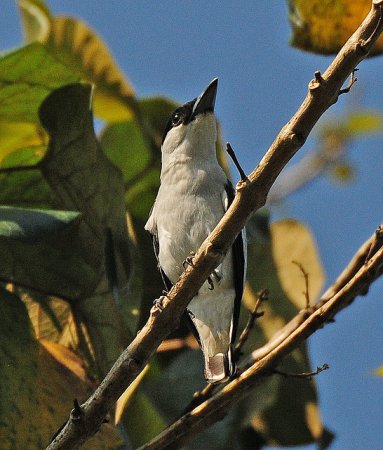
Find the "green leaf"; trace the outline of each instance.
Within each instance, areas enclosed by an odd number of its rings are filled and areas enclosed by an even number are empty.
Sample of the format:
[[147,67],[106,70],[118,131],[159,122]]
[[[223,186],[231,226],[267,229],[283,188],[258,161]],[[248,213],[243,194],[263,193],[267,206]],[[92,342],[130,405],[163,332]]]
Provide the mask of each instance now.
[[124,423],[131,443],[134,448],[137,448],[147,442],[161,432],[166,427],[166,423],[154,404],[145,394],[139,391],[134,396],[124,414]]
[[[104,375],[134,333],[139,315],[140,297],[130,296],[129,284],[130,280],[130,262],[131,244],[128,233],[126,211],[124,201],[124,181],[120,170],[105,156],[94,134],[90,105],[91,89],[88,85],[75,84],[64,87],[53,92],[40,107],[41,122],[50,135],[50,142],[46,155],[39,165],[44,176],[55,195],[59,208],[82,211],[82,219],[72,252],[83,259],[92,269],[92,273],[85,276],[78,270],[77,279],[83,284],[83,290],[75,299],[82,298],[75,311],[86,325],[99,364],[98,373]],[[122,318],[121,309],[127,313]]]
[[98,34],[82,21],[71,17],[55,17],[51,15],[46,7],[42,5],[40,1],[32,0],[19,0],[19,6],[27,40],[36,40],[43,43],[52,56],[86,80],[96,85],[94,100],[95,114],[107,121],[124,121],[135,115],[136,106],[133,88],[115,61],[105,43]]
[[38,107],[44,98],[53,90],[63,85],[79,80],[79,76],[66,67],[55,58],[39,43],[34,43],[7,54],[0,59],[0,122],[26,122],[37,123],[38,119],[37,112]]
[[78,222],[80,214],[78,212],[66,211],[56,211],[27,209],[3,206],[0,206],[0,239],[16,240],[24,242],[35,242],[40,240],[50,234],[57,233],[63,230],[74,222]]

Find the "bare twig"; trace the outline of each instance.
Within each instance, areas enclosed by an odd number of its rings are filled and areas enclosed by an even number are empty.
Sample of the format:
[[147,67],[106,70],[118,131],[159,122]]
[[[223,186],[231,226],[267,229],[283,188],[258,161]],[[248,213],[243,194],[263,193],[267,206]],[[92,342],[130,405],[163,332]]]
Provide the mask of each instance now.
[[303,266],[300,262],[296,261],[292,261],[293,264],[297,265],[301,272],[304,278],[305,282],[305,288],[303,292],[304,297],[305,295],[306,304],[306,308],[309,308],[310,306],[309,287],[309,275],[305,270]]
[[258,312],[259,307],[261,303],[267,299],[268,294],[266,290],[262,290],[257,293],[257,297],[255,305],[252,312],[251,312],[247,323],[240,336],[234,349],[235,360],[236,358],[237,360],[241,353],[241,351],[248,338],[249,334],[253,327],[256,319],[263,316],[263,312]]
[[339,91],[339,95],[341,95],[349,92],[357,80],[357,79],[355,76],[356,71],[360,69],[356,68],[352,71],[350,78],[350,80],[347,86]]
[[[74,421],[70,418],[65,426],[48,447],[48,450],[76,449],[98,430],[108,411],[127,387],[143,369],[163,339],[172,331],[177,328],[181,316],[188,304],[208,277],[221,261],[250,216],[265,204],[267,195],[274,181],[283,168],[304,143],[313,127],[324,112],[337,101],[340,89],[348,77],[359,63],[364,59],[382,30],[383,0],[373,0],[373,5],[367,17],[355,33],[348,41],[322,76],[319,83],[317,79],[310,81],[308,94],[296,113],[283,128],[257,167],[248,177],[247,181],[238,183],[236,197],[225,215],[211,234],[200,247],[194,259],[194,267],[188,267],[163,301],[163,311],[152,310],[148,321],[129,346],[122,354],[91,397],[82,405],[83,415],[80,421]],[[257,379],[275,364],[326,320],[329,315],[338,304],[339,299],[335,296],[306,320],[303,324],[268,355],[226,386],[214,396],[214,402],[219,410],[227,406],[227,401],[232,401],[232,396],[226,395],[234,389],[236,399],[243,396],[249,387],[254,385],[253,377]],[[213,398],[198,407],[198,414],[193,414],[198,423],[188,432],[194,434],[217,419],[217,414],[207,407]],[[380,249],[361,270],[369,273],[369,284],[373,278],[369,271],[381,253]],[[180,421],[186,426],[193,412]],[[170,436],[173,440],[178,437],[170,430]],[[149,446],[145,448],[162,448]],[[354,289],[353,298],[357,294]]]
[[297,378],[301,379],[310,380],[315,376],[324,371],[329,369],[329,365],[326,363],[321,366],[317,366],[317,369],[314,371],[302,373],[288,373],[281,371],[277,369],[273,369],[271,373],[276,374],[282,376],[286,378]]
[[[333,284],[338,286],[337,290],[332,289],[333,295],[323,299],[311,308],[310,312],[304,309],[305,317],[300,313],[288,324],[283,328],[289,332],[282,332],[283,339],[273,340],[273,344],[264,347],[263,356],[253,356],[244,362],[241,375],[232,381],[203,403],[177,420],[154,439],[137,450],[161,450],[171,443],[175,448],[179,448],[194,436],[222,418],[233,405],[244,397],[252,389],[263,381],[270,372],[275,372],[275,368],[287,354],[296,348],[313,333],[324,326],[335,314],[350,304],[355,297],[365,290],[366,285],[370,285],[383,271],[383,243],[366,264],[362,264],[359,270],[351,277],[346,285],[342,286],[337,281]],[[367,249],[364,254],[366,256],[373,237],[360,248]],[[345,270],[345,274],[349,270],[353,272],[353,260]],[[299,377],[311,376],[314,374],[295,374]]]
[[246,182],[248,180],[246,175],[240,164],[232,147],[230,143],[228,141],[226,145],[226,150],[229,155],[233,161],[240,175],[241,179],[242,182]]

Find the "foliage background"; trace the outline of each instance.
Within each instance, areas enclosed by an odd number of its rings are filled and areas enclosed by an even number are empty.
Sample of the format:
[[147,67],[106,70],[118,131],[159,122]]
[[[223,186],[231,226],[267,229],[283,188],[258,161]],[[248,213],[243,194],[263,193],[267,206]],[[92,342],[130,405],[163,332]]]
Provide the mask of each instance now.
[[[66,13],[83,18],[105,39],[123,70],[130,78],[139,96],[164,94],[181,102],[191,99],[216,75],[220,78],[217,111],[223,130],[224,139],[230,140],[247,172],[254,167],[282,125],[289,119],[303,97],[314,70],[326,68],[329,58],[301,52],[288,46],[289,30],[286,5],[282,2],[207,2],[198,1],[183,4],[167,1],[157,3],[114,0],[110,2],[51,0],[48,4],[54,13]],[[360,299],[338,317],[336,325],[327,327],[310,340],[310,352],[313,365],[327,362],[331,369],[318,377],[322,416],[324,421],[338,435],[332,449],[349,449],[377,448],[381,445],[382,401],[382,381],[373,375],[373,371],[383,361],[381,348],[383,312],[381,306],[382,280],[373,286],[367,299]],[[355,169],[355,179],[348,186],[333,184],[327,175],[291,197],[273,212],[273,219],[289,216],[299,219],[310,226],[317,240],[329,282],[333,280],[360,244],[382,220],[383,196],[381,185],[383,161],[381,135],[355,141],[347,158]],[[358,75],[359,80],[349,96],[345,96],[324,118],[340,116],[357,104],[368,108],[383,109],[383,91],[381,87],[381,59],[376,58],[364,62]],[[21,37],[18,14],[13,0],[3,0],[0,17],[0,47],[4,49],[21,44]],[[305,146],[302,155],[316,144],[311,139]]]

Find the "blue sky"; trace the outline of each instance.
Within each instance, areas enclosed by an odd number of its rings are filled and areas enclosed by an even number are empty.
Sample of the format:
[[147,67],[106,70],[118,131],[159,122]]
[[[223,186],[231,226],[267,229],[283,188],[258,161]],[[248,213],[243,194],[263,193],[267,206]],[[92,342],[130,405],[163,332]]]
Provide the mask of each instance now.
[[[80,17],[95,28],[108,44],[121,67],[133,84],[139,96],[164,94],[182,102],[195,97],[213,77],[220,77],[216,111],[222,126],[224,139],[231,142],[245,170],[251,172],[280,129],[291,117],[306,94],[307,85],[316,69],[324,70],[332,58],[308,54],[288,47],[289,31],[286,2],[202,1],[185,2],[167,1],[160,2],[116,0],[107,2],[84,0],[80,2],[65,0],[52,0],[47,2],[54,13],[64,13]],[[382,449],[383,395],[383,381],[372,374],[373,369],[383,363],[382,340],[383,307],[382,302],[383,281],[378,281],[372,288],[368,297],[359,298],[350,308],[338,315],[335,324],[327,326],[310,339],[311,360],[314,366],[327,362],[331,368],[317,377],[323,421],[338,435],[332,450]],[[382,221],[383,203],[382,175],[383,165],[382,147],[383,135],[357,141],[351,148],[348,159],[356,166],[357,178],[350,186],[342,187],[331,182],[326,176],[290,197],[286,203],[272,217],[293,217],[306,223],[315,235],[329,282],[335,278],[359,246]],[[365,107],[383,110],[382,58],[375,58],[361,63],[357,84],[349,96],[343,96],[325,117],[341,116],[357,102]],[[0,49],[18,46],[22,39],[17,11],[13,0],[2,0],[0,19]],[[295,162],[315,145],[310,138],[296,158]]]

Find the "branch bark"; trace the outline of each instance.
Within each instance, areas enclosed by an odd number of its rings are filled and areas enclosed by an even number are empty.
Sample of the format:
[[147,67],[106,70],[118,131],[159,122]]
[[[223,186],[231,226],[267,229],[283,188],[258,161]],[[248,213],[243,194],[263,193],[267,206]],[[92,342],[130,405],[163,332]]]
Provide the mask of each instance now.
[[[313,127],[324,112],[337,101],[342,86],[355,68],[368,54],[383,28],[383,0],[373,0],[370,12],[359,28],[348,41],[322,76],[318,75],[309,84],[309,92],[297,112],[283,128],[259,164],[244,182],[238,183],[236,196],[230,208],[212,233],[204,242],[196,254],[193,267],[188,267],[163,301],[161,312],[155,305],[146,324],[129,346],[121,355],[94,393],[82,406],[82,414],[80,420],[74,420],[71,414],[66,424],[46,449],[51,450],[76,449],[99,429],[108,411],[127,387],[145,367],[149,359],[166,336],[177,327],[181,316],[190,301],[215,267],[219,264],[252,213],[264,205],[270,188],[283,168],[304,143]],[[241,378],[229,384],[231,390],[243,379]],[[223,395],[224,390],[217,395]]]
[[[151,441],[137,450],[159,450],[165,448],[180,448],[194,436],[214,423],[222,419],[231,407],[244,397],[252,389],[262,383],[266,376],[275,373],[274,369],[286,355],[296,348],[311,335],[327,323],[332,322],[335,314],[349,305],[359,295],[364,295],[372,282],[383,273],[383,243],[380,239],[379,247],[375,247],[373,254],[369,254],[369,250],[377,239],[375,233],[358,251],[341,275],[316,305],[303,310],[284,327],[279,334],[261,349],[256,350],[245,360],[240,369],[242,373],[239,377],[229,383],[211,397],[184,415]],[[357,258],[360,262],[356,271],[355,262]],[[360,258],[363,254],[364,258]]]

